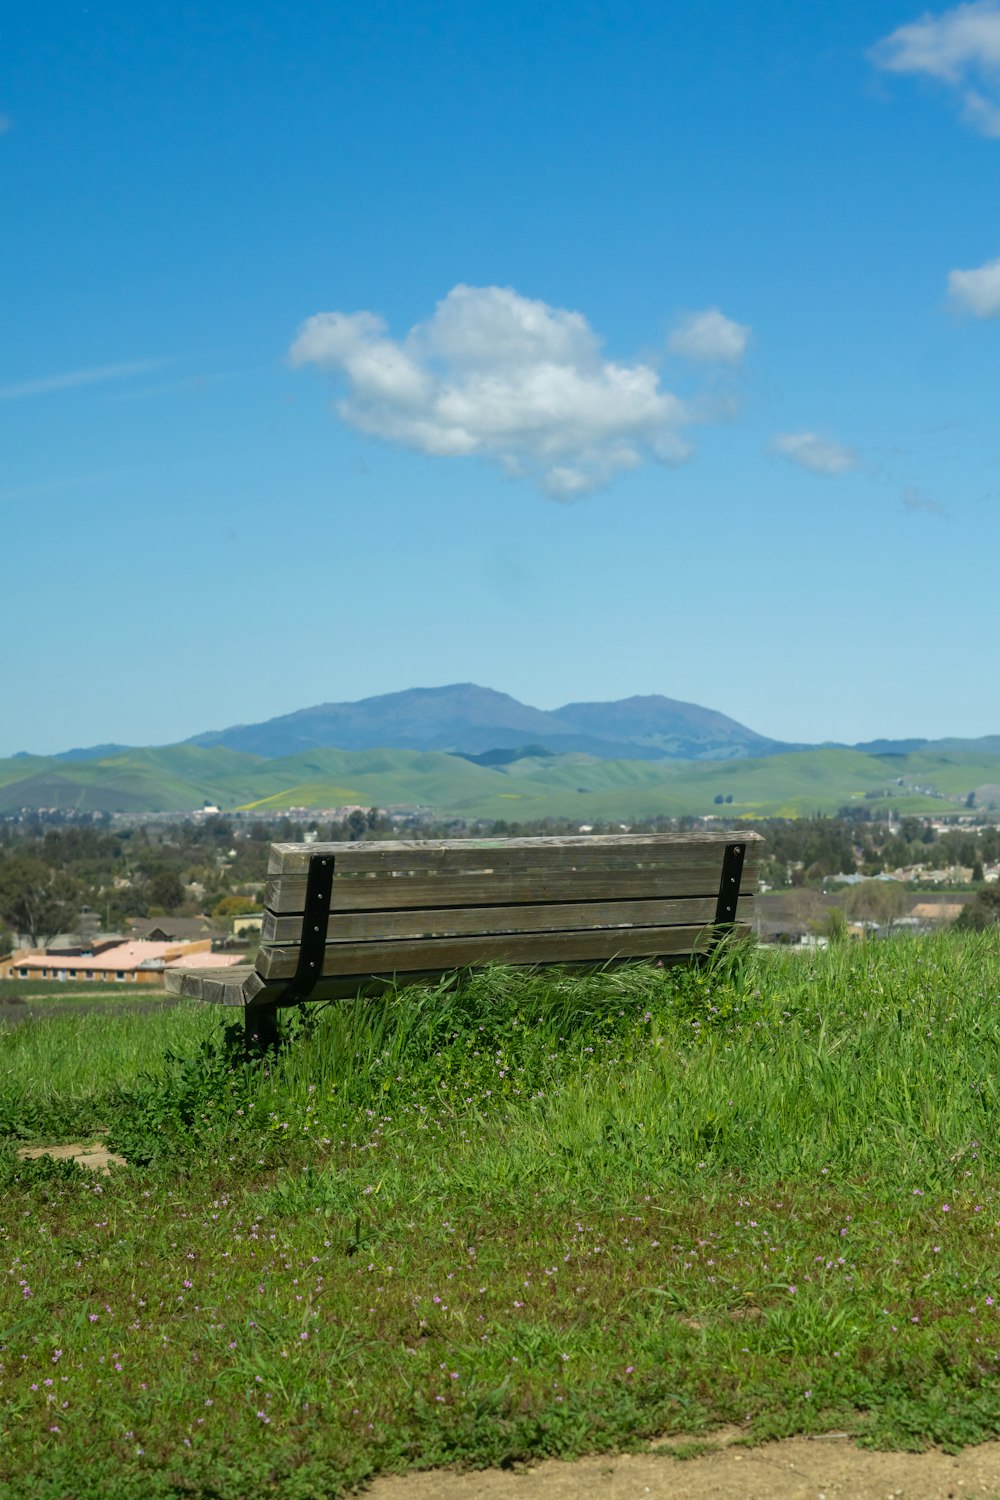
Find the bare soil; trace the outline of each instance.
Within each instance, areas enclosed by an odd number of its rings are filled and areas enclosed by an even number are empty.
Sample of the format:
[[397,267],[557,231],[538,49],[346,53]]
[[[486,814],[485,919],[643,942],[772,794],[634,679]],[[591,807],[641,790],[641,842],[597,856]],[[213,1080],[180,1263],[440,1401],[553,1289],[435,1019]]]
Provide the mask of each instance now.
[[[736,1429],[697,1440],[673,1439],[650,1445],[649,1453],[594,1457],[572,1462],[548,1460],[520,1471],[432,1472],[379,1478],[368,1491],[368,1500],[835,1500],[994,1500],[1000,1497],[1000,1442],[991,1442],[951,1456],[935,1451],[919,1454],[863,1451],[845,1434],[783,1440],[752,1448],[736,1445],[741,1435]],[[699,1452],[710,1444],[716,1451]]]
[[47,1157],[57,1160],[72,1160],[82,1167],[109,1175],[111,1165],[126,1165],[125,1159],[119,1155],[109,1151],[99,1142],[88,1143],[68,1143],[52,1145],[19,1148],[17,1154],[20,1159],[35,1159]]

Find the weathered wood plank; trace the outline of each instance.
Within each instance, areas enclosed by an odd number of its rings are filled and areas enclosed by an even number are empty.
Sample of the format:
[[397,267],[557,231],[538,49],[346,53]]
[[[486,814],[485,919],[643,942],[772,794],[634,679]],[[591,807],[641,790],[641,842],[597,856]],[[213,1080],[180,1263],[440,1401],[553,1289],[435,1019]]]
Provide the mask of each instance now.
[[[330,976],[367,975],[375,972],[400,975],[421,970],[445,971],[485,963],[535,964],[598,961],[629,957],[653,956],[704,951],[712,941],[712,929],[707,924],[589,931],[503,934],[365,943],[330,944],[326,947],[323,974]],[[261,946],[257,959],[257,973],[265,980],[294,977],[297,963],[297,950]]]
[[241,1006],[245,1004],[244,990],[248,981],[255,973],[253,966],[235,965],[224,970],[212,969],[168,969],[164,971],[164,984],[166,992],[217,1004]]
[[164,971],[164,988],[166,993],[184,996],[191,998],[203,998],[200,980],[202,976],[196,971],[177,969],[173,969]]
[[[480,872],[411,875],[386,871],[368,875],[335,874],[332,907],[337,912],[456,906],[478,906],[570,900],[632,899],[707,895],[718,890],[722,868],[722,851],[710,857],[705,850],[698,861],[678,868],[664,865],[646,869],[557,869],[534,871],[501,870],[489,874]],[[303,912],[307,877],[301,874],[268,878],[265,886],[263,906],[278,916]],[[747,858],[742,871],[741,891],[756,892],[760,860]]]
[[[684,899],[589,902],[558,902],[545,904],[346,913],[332,911],[327,933],[327,945],[362,941],[374,943],[398,939],[554,931],[607,930],[634,927],[692,926],[714,922],[718,895],[714,894]],[[290,945],[297,949],[302,939],[303,915],[278,916],[265,912],[260,939],[264,946]],[[752,897],[744,897],[740,916],[752,914]]]
[[653,867],[664,863],[676,868],[687,862],[696,864],[708,849],[721,851],[727,843],[742,842],[749,847],[763,842],[756,833],[741,831],[631,836],[545,838],[517,840],[460,840],[425,842],[400,841],[317,844],[273,844],[269,855],[269,875],[306,874],[313,855],[333,854],[338,872],[362,873],[386,870],[457,872],[490,869],[561,869],[570,866],[582,869]]

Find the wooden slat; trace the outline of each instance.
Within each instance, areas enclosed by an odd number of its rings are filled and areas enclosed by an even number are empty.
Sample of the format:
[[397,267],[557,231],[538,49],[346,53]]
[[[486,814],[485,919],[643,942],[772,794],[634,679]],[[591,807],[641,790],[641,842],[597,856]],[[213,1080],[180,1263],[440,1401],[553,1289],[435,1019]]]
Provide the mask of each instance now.
[[167,993],[177,994],[211,1003],[243,1006],[246,1000],[245,990],[251,977],[256,977],[252,966],[236,965],[224,970],[212,969],[168,969],[164,971],[164,986]]
[[269,875],[305,874],[313,855],[333,854],[338,871],[365,872],[390,869],[451,872],[481,869],[551,869],[574,865],[579,868],[634,868],[640,865],[695,863],[707,848],[721,850],[728,843],[760,844],[760,836],[747,831],[658,835],[582,836],[513,840],[459,840],[423,842],[401,841],[316,844],[273,844],[270,849]]
[[[560,870],[520,872],[504,870],[493,873],[398,875],[389,871],[369,876],[335,875],[332,904],[332,911],[398,910],[408,908],[488,905],[569,900],[632,899],[705,895],[718,891],[722,868],[722,855],[677,869],[666,867],[641,870]],[[307,876],[272,877],[265,883],[264,907],[279,916],[304,910]],[[759,863],[747,860],[742,871],[741,890],[756,891]]]
[[[633,927],[664,927],[674,925],[699,925],[715,921],[717,894],[686,899],[603,902],[557,902],[545,904],[346,913],[332,912],[327,935],[327,945],[358,941],[377,942],[397,939],[504,933],[587,930],[610,930]],[[262,945],[300,945],[303,915],[281,916],[265,913],[261,933]],[[752,916],[752,898],[744,897],[740,916]]]
[[[327,945],[323,975],[405,974],[423,970],[446,971],[483,963],[538,964],[569,962],[598,962],[624,957],[652,956],[703,951],[712,939],[711,927],[696,925],[592,931],[493,935]],[[297,951],[262,946],[257,955],[257,973],[265,980],[295,976]]]

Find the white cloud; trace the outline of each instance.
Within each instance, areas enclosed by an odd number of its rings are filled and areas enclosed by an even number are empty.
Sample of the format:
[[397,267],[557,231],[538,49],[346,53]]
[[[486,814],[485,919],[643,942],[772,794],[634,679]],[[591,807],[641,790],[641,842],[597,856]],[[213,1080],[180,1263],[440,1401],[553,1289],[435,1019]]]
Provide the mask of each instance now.
[[901,499],[904,510],[912,514],[930,514],[945,517],[949,514],[948,509],[939,502],[928,496],[916,486],[907,486],[902,490]]
[[162,367],[165,361],[161,359],[135,361],[107,366],[92,367],[0,387],[0,401],[21,399],[144,373]]
[[728,318],[716,307],[705,311],[688,315],[671,334],[668,343],[672,352],[696,361],[738,364],[744,356],[751,334],[750,325],[742,325]]
[[936,15],[929,14],[896,30],[876,44],[869,54],[875,65],[887,71],[903,74],[922,74],[933,77],[954,89],[961,99],[966,120],[984,135],[1000,139],[1000,3],[996,0],[972,0]]
[[696,416],[679,398],[661,387],[658,370],[646,362],[621,363],[604,358],[600,339],[582,315],[521,296],[510,288],[459,285],[438,303],[431,317],[398,340],[389,336],[384,321],[369,311],[318,313],[304,322],[288,354],[293,366],[311,365],[346,379],[349,391],[335,406],[343,421],[369,435],[436,456],[478,455],[499,464],[510,476],[532,478],[553,498],[568,500],[606,485],[618,473],[651,461],[675,465],[691,454],[683,432]]
[[1000,258],[969,270],[952,270],[948,276],[948,292],[953,302],[964,310],[981,319],[1000,317]]
[[819,474],[831,476],[840,475],[857,467],[859,461],[857,453],[849,447],[809,432],[776,435],[771,445],[772,449],[808,471]]

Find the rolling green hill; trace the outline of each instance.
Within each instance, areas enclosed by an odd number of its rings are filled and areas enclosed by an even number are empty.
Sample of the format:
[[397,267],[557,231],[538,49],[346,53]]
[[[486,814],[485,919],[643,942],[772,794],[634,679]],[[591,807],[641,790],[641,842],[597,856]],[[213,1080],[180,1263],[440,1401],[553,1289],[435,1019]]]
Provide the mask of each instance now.
[[587,821],[717,813],[733,819],[831,812],[854,803],[888,804],[902,813],[953,813],[974,790],[980,802],[1000,798],[1000,752],[919,750],[910,754],[870,754],[848,749],[818,749],[724,761],[600,760],[584,754],[526,756],[501,765],[483,765],[447,753],[396,749],[351,751],[319,749],[275,760],[227,748],[187,745],[117,752],[102,759],[69,762],[55,757],[23,756],[0,762],[0,813],[36,807],[83,811],[184,813],[212,802],[225,810],[243,809],[277,813],[293,808],[329,808],[354,805],[425,809],[441,815],[526,821],[552,816]]

